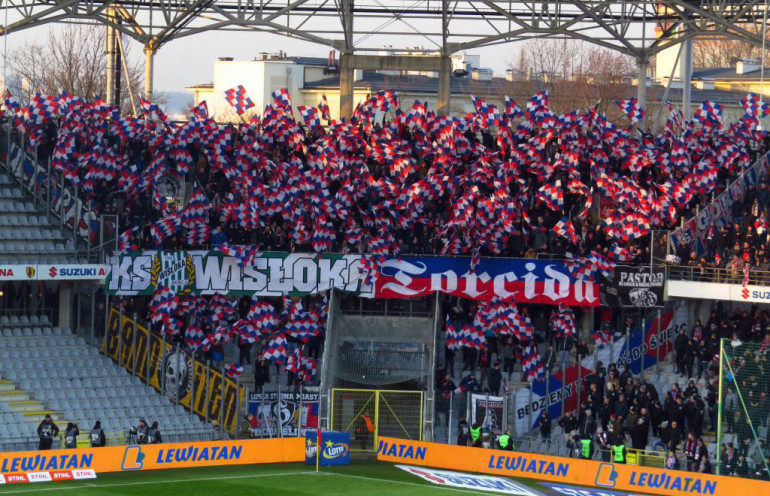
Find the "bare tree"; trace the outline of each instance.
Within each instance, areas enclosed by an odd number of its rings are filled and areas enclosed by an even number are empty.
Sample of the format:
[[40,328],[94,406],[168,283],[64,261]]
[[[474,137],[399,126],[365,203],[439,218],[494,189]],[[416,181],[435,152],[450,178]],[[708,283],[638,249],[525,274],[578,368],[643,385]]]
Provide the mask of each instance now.
[[[57,30],[49,29],[47,37],[38,42],[29,43],[9,53],[7,63],[8,70],[20,80],[20,86],[15,93],[20,102],[28,102],[36,93],[47,94],[58,94],[63,91],[89,100],[98,95],[103,96],[106,89],[106,76],[107,58],[104,47],[104,29],[96,26],[76,25],[66,25]],[[140,64],[133,61],[130,53],[129,44],[124,42],[126,65],[130,82],[130,89],[138,106],[138,99],[142,94],[144,71]],[[130,97],[126,81],[125,72],[121,66],[122,75],[121,110],[123,114],[132,113]]]
[[635,64],[632,58],[620,53],[578,41],[568,40],[533,39],[526,42],[522,48],[518,68],[518,79],[511,87],[517,89],[519,98],[544,89],[549,91],[551,106],[556,112],[568,112],[578,109],[584,109],[601,101],[601,110],[607,112],[612,118],[618,110],[613,102],[622,98],[626,98],[633,93],[631,80],[636,73]]
[[[714,36],[706,38],[695,38],[693,45],[693,62],[695,67],[701,68],[734,67],[737,61],[741,59],[762,59],[763,55],[761,47],[722,36]],[[756,35],[761,35],[765,28],[758,24],[744,23],[737,26]],[[770,63],[770,57],[765,56],[765,64]]]

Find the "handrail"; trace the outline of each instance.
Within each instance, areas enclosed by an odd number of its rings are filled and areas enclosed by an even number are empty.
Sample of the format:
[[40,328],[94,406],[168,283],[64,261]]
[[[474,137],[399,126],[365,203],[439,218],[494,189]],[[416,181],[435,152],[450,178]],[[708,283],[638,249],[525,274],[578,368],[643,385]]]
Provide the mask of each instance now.
[[[743,284],[745,280],[744,270],[737,268],[727,268],[697,267],[674,265],[666,265],[666,280],[674,280],[698,282],[707,282],[727,284]],[[750,270],[748,274],[748,284],[755,285],[770,285],[770,271]]]

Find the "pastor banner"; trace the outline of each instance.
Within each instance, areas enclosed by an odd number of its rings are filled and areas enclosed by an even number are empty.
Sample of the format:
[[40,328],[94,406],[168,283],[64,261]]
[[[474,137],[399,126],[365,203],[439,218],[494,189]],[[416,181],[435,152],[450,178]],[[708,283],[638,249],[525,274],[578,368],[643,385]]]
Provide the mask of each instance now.
[[[259,426],[250,430],[253,437],[295,437],[299,435],[304,436],[308,429],[316,429],[318,425],[319,391],[308,391],[306,387],[302,392],[273,392],[251,393],[249,397],[248,413],[256,416],[259,422]],[[280,424],[280,435],[277,429]]]
[[426,295],[438,291],[470,299],[485,300],[512,297],[518,302],[588,306],[599,306],[598,285],[573,278],[562,261],[529,259],[483,258],[474,271],[470,273],[470,258],[430,256],[390,258],[379,264],[375,284],[367,284],[360,255],[297,253],[264,253],[254,258],[251,266],[241,268],[236,258],[223,255],[216,251],[161,252],[145,251],[119,255],[114,260],[106,283],[109,293],[121,295],[152,295],[158,287],[166,286],[183,294],[216,294],[271,296],[311,294],[335,288],[367,297],[386,298],[406,298]]
[[181,348],[176,348],[166,341],[165,348],[162,338],[140,325],[136,326],[133,320],[124,315],[121,322],[119,311],[111,309],[107,335],[102,346],[102,352],[117,362],[131,373],[135,372],[138,377],[166,396],[173,403],[177,402],[203,418],[208,414],[208,420],[218,425],[222,408],[222,396],[224,396],[224,407],[223,420],[226,430],[234,434],[238,423],[238,407],[244,401],[244,389],[230,378],[225,377],[223,390],[222,371],[207,367],[206,363],[196,359]]
[[662,307],[664,298],[665,270],[663,266],[637,266],[623,266],[616,266],[604,286],[604,291],[607,297],[607,304],[612,307],[624,307],[645,308]]

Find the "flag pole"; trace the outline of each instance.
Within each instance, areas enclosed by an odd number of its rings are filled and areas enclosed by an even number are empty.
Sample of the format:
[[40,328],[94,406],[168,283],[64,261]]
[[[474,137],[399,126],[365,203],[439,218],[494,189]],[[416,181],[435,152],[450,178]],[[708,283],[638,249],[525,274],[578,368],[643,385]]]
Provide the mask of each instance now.
[[317,438],[316,461],[316,468],[315,470],[317,474],[319,472],[320,460],[320,452],[322,448],[322,438],[320,426],[318,427],[317,428]]

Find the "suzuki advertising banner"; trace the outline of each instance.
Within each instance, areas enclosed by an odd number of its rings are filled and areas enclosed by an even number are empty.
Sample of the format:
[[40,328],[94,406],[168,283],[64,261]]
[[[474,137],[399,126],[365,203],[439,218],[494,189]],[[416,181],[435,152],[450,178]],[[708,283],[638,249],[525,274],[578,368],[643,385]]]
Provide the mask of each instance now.
[[486,474],[491,476],[520,478],[628,492],[636,494],[653,494],[667,496],[696,496],[700,495],[723,496],[765,494],[768,482],[739,477],[731,477],[638,466],[559,457],[521,452],[513,452],[381,437],[378,444],[377,459],[384,462],[465,472]]
[[592,373],[594,365],[600,361],[607,367],[611,363],[615,363],[619,366],[628,366],[635,375],[654,366],[660,361],[664,361],[673,348],[673,343],[679,328],[687,323],[687,307],[681,307],[675,311],[671,310],[663,312],[642,327],[634,328],[628,336],[622,336],[597,348],[595,355],[584,358],[579,365],[569,367],[564,372],[558,371],[549,375],[545,379],[532,382],[530,386],[517,389],[514,394],[514,406],[515,432],[520,435],[527,433],[537,426],[543,411],[547,410],[550,417],[556,420],[564,411],[577,409],[580,400],[585,399],[587,388],[583,382],[588,375]]
[[34,280],[44,280],[48,281],[59,280],[105,280],[110,270],[110,265],[96,264],[46,264],[24,265],[4,265],[0,264],[0,281],[17,280],[25,281]]
[[573,278],[563,262],[546,260],[495,258],[483,258],[471,274],[469,257],[452,257],[430,256],[389,258],[378,264],[374,283],[368,281],[359,255],[300,253],[263,253],[254,258],[250,266],[240,267],[237,259],[214,251],[163,252],[143,251],[119,255],[113,262],[106,284],[109,294],[126,295],[151,295],[160,287],[167,287],[183,294],[214,294],[272,296],[313,294],[333,288],[374,298],[407,298],[425,295],[438,291],[469,299],[484,300],[513,297],[518,302],[588,306],[599,306],[599,285]]

